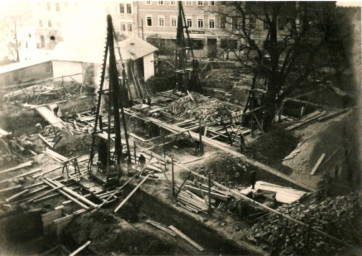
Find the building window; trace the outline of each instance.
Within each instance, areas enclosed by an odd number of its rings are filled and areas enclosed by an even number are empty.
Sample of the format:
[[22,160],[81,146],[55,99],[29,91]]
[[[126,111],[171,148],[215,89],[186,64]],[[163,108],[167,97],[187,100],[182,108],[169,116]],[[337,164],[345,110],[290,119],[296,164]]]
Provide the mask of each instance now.
[[186,1],[186,6],[191,6],[192,5],[192,1]]
[[47,10],[50,11],[51,9],[50,3],[48,1],[47,3]]
[[215,27],[215,21],[212,17],[212,19],[209,19],[209,27],[210,29],[214,29]]
[[60,7],[59,3],[56,3],[56,11],[59,12],[60,11]]
[[164,27],[165,25],[165,21],[164,17],[158,17],[158,26],[160,27]]
[[48,20],[48,27],[52,27],[52,23],[51,20]]
[[163,0],[159,0],[158,3],[158,5],[164,5],[164,1]]
[[43,24],[42,20],[39,20],[39,26],[42,27],[43,25]]
[[210,1],[210,6],[215,6],[215,1]]
[[132,13],[132,8],[131,4],[127,4],[127,13],[130,14]]
[[227,17],[223,16],[221,17],[220,18],[220,28],[225,28],[226,24],[226,18]]
[[192,28],[192,19],[190,18],[189,17],[186,21],[188,27],[191,28]]
[[280,30],[284,30],[286,21],[285,20],[284,18],[280,18],[279,20],[278,18],[278,29]]
[[120,6],[120,13],[125,13],[125,7],[123,3],[121,3]]
[[149,0],[147,0],[146,3],[146,5],[151,5],[151,1]]
[[172,6],[176,5],[176,1],[170,1],[170,5],[174,5]]
[[132,24],[128,24],[128,31],[132,31]]
[[177,18],[175,17],[171,17],[171,25],[172,27],[176,27],[177,25]]
[[203,1],[197,1],[197,5],[199,6],[203,6]]
[[122,23],[121,24],[121,31],[126,31],[126,24]]
[[40,36],[41,46],[40,45],[41,48],[45,47],[45,40],[43,35]]
[[202,19],[198,19],[198,28],[203,28],[204,26],[204,20]]
[[148,27],[152,26],[152,17],[151,16],[147,16],[146,21],[147,19],[147,26],[150,26]]

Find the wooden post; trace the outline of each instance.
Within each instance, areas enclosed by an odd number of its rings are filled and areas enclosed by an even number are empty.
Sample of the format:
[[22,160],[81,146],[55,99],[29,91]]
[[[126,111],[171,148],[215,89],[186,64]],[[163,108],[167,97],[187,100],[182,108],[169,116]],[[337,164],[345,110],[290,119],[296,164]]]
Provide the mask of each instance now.
[[172,194],[174,198],[175,196],[175,189],[174,174],[174,160],[172,157],[171,161],[172,167],[171,165],[172,175]]
[[211,174],[212,173],[208,172],[208,208],[210,217],[212,215],[211,200]]
[[200,146],[199,151],[202,156],[204,153],[204,149],[202,139],[202,135],[201,126],[202,128],[201,123],[201,118],[199,121],[199,148]]
[[137,161],[136,148],[136,143],[134,140],[134,164],[137,165]]

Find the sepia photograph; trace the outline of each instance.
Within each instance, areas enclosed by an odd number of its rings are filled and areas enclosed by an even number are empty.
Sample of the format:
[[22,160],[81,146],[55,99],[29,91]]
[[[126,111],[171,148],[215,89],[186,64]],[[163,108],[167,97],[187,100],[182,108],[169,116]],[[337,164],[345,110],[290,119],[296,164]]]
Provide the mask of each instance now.
[[68,0],[0,0],[0,256],[73,256],[77,255],[116,256],[140,255],[331,256],[362,256],[362,168],[361,1],[272,1]]

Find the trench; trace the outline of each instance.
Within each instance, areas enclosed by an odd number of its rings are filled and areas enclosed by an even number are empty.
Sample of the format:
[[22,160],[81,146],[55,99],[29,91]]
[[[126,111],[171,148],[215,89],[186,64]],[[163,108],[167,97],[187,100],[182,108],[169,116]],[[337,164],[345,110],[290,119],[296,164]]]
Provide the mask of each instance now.
[[[63,227],[61,232],[45,233],[43,229],[43,225],[41,216],[45,210],[28,211],[9,215],[1,217],[1,239],[0,246],[2,255],[21,255],[40,254],[55,248],[50,255],[66,255],[78,248],[88,240],[95,241],[85,250],[78,255],[109,255],[113,252],[125,255],[185,255],[200,254],[197,250],[179,237],[174,238],[145,223],[148,218],[167,226],[172,225],[178,228],[185,234],[205,248],[203,255],[257,255],[234,241],[225,237],[214,229],[209,227],[201,220],[201,216],[193,216],[173,206],[167,201],[140,189],[132,197],[118,213],[114,214],[113,209],[119,204],[119,200],[99,212],[93,213],[85,213],[73,218],[67,225]],[[135,186],[129,185],[124,192],[125,197]],[[117,233],[120,229],[123,233]]]

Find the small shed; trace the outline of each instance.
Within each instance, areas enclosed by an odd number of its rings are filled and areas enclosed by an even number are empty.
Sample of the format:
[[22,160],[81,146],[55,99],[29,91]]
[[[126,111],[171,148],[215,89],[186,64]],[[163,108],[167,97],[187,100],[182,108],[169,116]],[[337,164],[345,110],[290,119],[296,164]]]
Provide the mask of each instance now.
[[74,80],[80,83],[84,82],[90,69],[94,69],[94,65],[97,65],[96,70],[102,61],[102,51],[89,51],[82,46],[73,44],[68,42],[59,42],[49,56],[45,58],[34,60],[20,62],[0,67],[0,87],[22,84],[22,83],[28,83],[30,85],[34,82],[47,79],[54,79],[64,77],[64,80]]
[[118,43],[122,56],[122,60],[126,63],[127,67],[127,73],[131,80],[133,76],[144,81],[146,81],[153,76],[155,71],[154,64],[155,57],[155,53],[159,49],[147,42],[136,37],[132,37],[122,41]]

